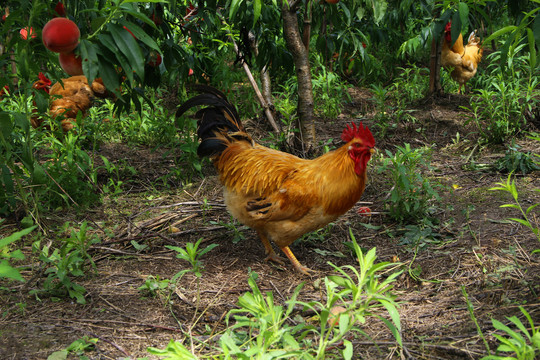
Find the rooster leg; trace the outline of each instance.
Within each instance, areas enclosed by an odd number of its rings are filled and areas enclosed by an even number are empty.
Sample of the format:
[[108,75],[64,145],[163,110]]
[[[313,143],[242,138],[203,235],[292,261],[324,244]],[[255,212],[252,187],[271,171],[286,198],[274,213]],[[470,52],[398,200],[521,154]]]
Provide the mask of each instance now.
[[281,249],[289,259],[292,263],[296,270],[297,270],[305,275],[309,275],[310,269],[301,265],[300,263],[292,252],[288,246],[286,246],[281,248]]
[[263,232],[257,231],[258,234],[265,248],[265,252],[267,256],[265,259],[267,261],[272,261],[279,264],[284,265],[284,263],[282,259],[275,253],[267,237]]

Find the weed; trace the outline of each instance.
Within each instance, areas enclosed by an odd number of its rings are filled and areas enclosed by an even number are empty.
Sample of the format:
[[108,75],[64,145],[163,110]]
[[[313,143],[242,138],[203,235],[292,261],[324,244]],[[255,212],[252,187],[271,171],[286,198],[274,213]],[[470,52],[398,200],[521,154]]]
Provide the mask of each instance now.
[[474,121],[479,132],[481,139],[484,143],[491,143],[495,144],[502,143],[508,139],[520,133],[525,125],[525,119],[524,115],[525,111],[533,108],[536,101],[534,98],[532,89],[523,90],[522,81],[507,82],[501,74],[498,74],[491,84],[491,89],[480,89],[477,96],[472,97],[470,101],[470,107],[462,107],[469,112],[468,122]]
[[9,245],[19,240],[24,236],[28,234],[34,230],[38,226],[36,225],[25,229],[14,233],[7,237],[0,239],[0,278],[6,278],[20,281],[24,281],[24,279],[16,268],[13,268],[10,264],[10,259],[19,260],[23,260],[25,257],[21,250],[17,249],[12,251],[9,249]]
[[519,308],[527,320],[530,329],[516,316],[506,318],[519,329],[519,332],[513,330],[509,327],[496,319],[492,319],[492,323],[495,329],[501,331],[505,332],[508,337],[504,337],[498,334],[492,334],[501,343],[497,348],[497,354],[504,353],[512,353],[516,356],[509,356],[489,355],[482,358],[481,360],[504,360],[508,359],[523,360],[535,360],[540,354],[540,326],[535,326],[534,322],[529,313],[521,306]]
[[205,248],[201,250],[198,248],[202,241],[201,237],[195,244],[188,242],[185,248],[186,249],[175,246],[170,245],[166,245],[166,248],[173,250],[177,253],[176,256],[177,258],[188,261],[192,268],[184,270],[177,274],[173,278],[173,280],[181,276],[180,273],[191,272],[199,278],[203,275],[201,274],[203,267],[200,258],[207,253],[219,245],[217,244],[210,244]]
[[148,347],[148,352],[153,355],[157,355],[166,359],[175,360],[196,360],[199,358],[192,354],[181,342],[171,339],[167,345],[165,349],[160,349],[152,347]]
[[[78,303],[85,304],[86,302],[84,295],[86,291],[84,287],[74,282],[73,278],[85,276],[88,264],[95,270],[95,265],[88,251],[91,245],[97,243],[101,240],[94,236],[89,237],[86,232],[91,229],[86,222],[82,222],[79,232],[73,229],[70,237],[61,239],[61,246],[53,250],[50,243],[41,247],[41,240],[34,242],[33,247],[39,254],[39,260],[47,266],[48,266],[44,272],[47,276],[43,284],[41,289],[32,290],[31,294],[38,296],[43,293],[50,294],[54,296],[63,296],[68,295],[72,298],[75,298]],[[64,224],[64,231],[72,225],[68,222]]]
[[376,127],[378,127],[379,137],[386,137],[389,127],[396,128],[398,123],[394,121],[391,115],[388,111],[390,107],[386,105],[388,99],[389,93],[387,89],[381,84],[372,84],[371,89],[373,93],[373,97],[371,99],[375,104],[376,113],[374,117],[374,123]]
[[[489,190],[494,191],[502,191],[510,193],[512,195],[514,202],[513,204],[504,204],[499,207],[506,208],[511,208],[518,209],[523,217],[521,218],[508,218],[512,221],[520,224],[525,226],[530,229],[540,242],[540,228],[537,223],[534,226],[530,219],[530,215],[533,209],[535,209],[540,203],[534,204],[530,206],[525,210],[523,208],[520,203],[518,199],[519,194],[515,182],[512,178],[512,174],[509,174],[505,183],[504,181],[495,184],[499,186],[490,188]],[[540,252],[540,248],[533,251],[536,252]],[[535,189],[535,191],[540,192],[540,189]]]
[[218,221],[220,222],[212,221],[208,222],[213,225],[219,225],[224,227],[230,232],[232,232],[232,242],[235,244],[241,241],[245,240],[245,236],[241,230],[244,230],[249,228],[246,226],[238,226],[239,222],[231,216],[229,221]]
[[386,150],[387,157],[383,158],[383,163],[377,170],[378,174],[386,171],[390,171],[393,186],[386,200],[386,206],[389,212],[390,217],[401,223],[416,223],[423,219],[432,215],[435,209],[435,203],[440,200],[438,193],[429,179],[422,176],[420,168],[425,167],[429,168],[429,148],[424,148],[412,149],[408,143],[403,146],[396,146],[397,150],[394,155],[388,150]]
[[161,280],[159,276],[155,276],[155,277],[151,275],[146,278],[144,284],[140,286],[137,290],[146,295],[150,295],[150,296],[154,297],[162,293],[161,292],[169,287],[170,280],[166,279]]
[[428,70],[414,66],[406,68],[400,67],[397,68],[400,72],[398,76],[391,87],[393,96],[398,105],[397,108],[403,108],[424,97],[428,89],[428,82],[429,76],[427,76]]
[[96,343],[97,345],[98,339],[96,338],[91,338],[87,336],[83,336],[82,338],[78,339],[73,342],[65,349],[58,351],[53,352],[47,359],[67,359],[70,354],[76,356],[80,359],[89,359],[83,354],[87,351],[90,351],[94,350]]
[[534,171],[540,170],[539,164],[535,163],[531,153],[524,153],[519,151],[520,146],[513,144],[507,149],[504,157],[499,159],[495,162],[495,167],[497,171],[505,173],[514,173],[517,171],[521,172],[524,175]]
[[[386,279],[381,280],[382,271],[390,271],[397,265],[385,262],[376,264],[375,247],[364,255],[351,232],[352,245],[358,261],[358,267],[350,266],[338,267],[330,263],[338,274],[324,278],[326,302],[303,302],[296,300],[304,284],[298,285],[294,290],[291,297],[285,302],[286,306],[276,305],[273,294],[269,291],[263,294],[257,284],[258,274],[251,272],[248,278],[248,284],[251,290],[238,298],[238,308],[230,311],[226,318],[227,330],[221,335],[216,353],[203,358],[222,359],[238,358],[243,359],[292,358],[303,360],[312,359],[336,358],[351,359],[353,355],[353,345],[349,339],[352,332],[367,336],[358,326],[366,321],[367,317],[378,317],[390,330],[401,347],[401,330],[400,319],[395,298],[391,291],[393,282],[400,275],[401,271],[393,271]],[[156,355],[166,356],[171,359],[191,359],[198,358],[179,341],[171,341],[165,349],[148,348],[149,352]],[[302,319],[298,316],[291,320],[292,312],[299,305],[316,313],[316,323]],[[387,310],[390,320],[381,315],[381,309]]]
[[[103,192],[106,194],[117,195],[122,192],[122,186],[124,183],[121,178],[129,177],[129,175],[135,175],[137,172],[134,167],[130,166],[120,167],[111,162],[105,157],[101,154],[101,158],[104,164],[103,168],[104,167],[108,174],[108,183],[103,186]],[[122,176],[122,173],[124,168],[128,174],[128,176]]]
[[487,341],[482,331],[482,329],[474,313],[474,307],[472,303],[469,299],[468,294],[465,288],[466,287],[462,285],[461,289],[466,302],[468,311],[470,316],[476,327],[478,335],[482,340],[486,348],[488,354],[491,355],[489,346]]
[[319,66],[312,67],[312,81],[314,102],[315,106],[314,111],[317,115],[327,118],[336,118],[341,112],[343,103],[346,100],[350,101],[350,97],[347,90],[347,84],[334,72],[327,71],[326,67],[322,65],[322,60],[320,56],[316,56]]

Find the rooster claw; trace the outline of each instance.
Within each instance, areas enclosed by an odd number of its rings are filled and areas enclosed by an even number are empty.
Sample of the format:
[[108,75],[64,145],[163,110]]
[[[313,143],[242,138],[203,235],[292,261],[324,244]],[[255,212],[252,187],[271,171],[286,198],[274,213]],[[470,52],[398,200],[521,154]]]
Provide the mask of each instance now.
[[295,265],[296,270],[303,274],[307,276],[311,276],[311,274],[312,270],[304,266],[301,265],[297,267]]
[[281,265],[285,265],[284,261],[274,252],[273,252],[269,254],[268,255],[265,259],[265,261],[271,261],[277,263]]

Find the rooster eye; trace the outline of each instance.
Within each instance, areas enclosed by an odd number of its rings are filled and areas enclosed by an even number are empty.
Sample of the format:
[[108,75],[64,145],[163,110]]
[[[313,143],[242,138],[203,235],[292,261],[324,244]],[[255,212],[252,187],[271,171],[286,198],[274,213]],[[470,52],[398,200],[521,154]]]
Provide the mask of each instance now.
[[360,148],[361,145],[359,143],[355,143],[354,146],[356,148]]

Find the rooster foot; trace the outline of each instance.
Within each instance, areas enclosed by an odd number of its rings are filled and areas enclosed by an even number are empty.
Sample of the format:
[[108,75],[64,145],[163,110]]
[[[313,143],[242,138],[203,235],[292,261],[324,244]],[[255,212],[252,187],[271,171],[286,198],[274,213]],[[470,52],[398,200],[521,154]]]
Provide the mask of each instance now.
[[274,252],[272,252],[268,254],[268,255],[265,259],[265,261],[271,261],[277,263],[281,265],[285,265],[285,264],[281,258]]
[[305,275],[310,276],[312,270],[304,266],[299,264],[299,266],[295,266],[296,270]]

